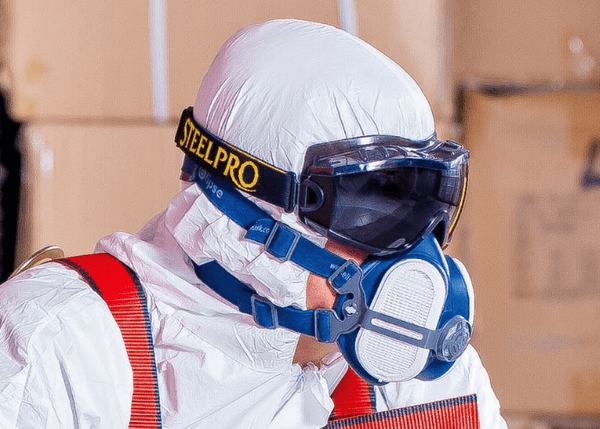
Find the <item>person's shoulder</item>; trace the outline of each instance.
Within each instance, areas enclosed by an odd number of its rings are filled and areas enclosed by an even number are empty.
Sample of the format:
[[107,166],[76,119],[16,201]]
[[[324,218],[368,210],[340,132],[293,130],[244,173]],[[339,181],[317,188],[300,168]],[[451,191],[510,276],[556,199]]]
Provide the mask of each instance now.
[[86,398],[86,404],[78,404],[77,413],[102,422],[102,427],[124,427],[129,414],[133,383],[131,367],[120,331],[106,303],[75,271],[57,262],[49,262],[23,272],[0,286],[0,380],[9,387],[0,392],[0,427],[4,416],[22,420],[36,427],[29,419],[41,416],[48,419],[46,427],[70,427],[69,418],[76,421],[71,415],[73,398]]
[[83,356],[92,355],[108,350],[119,349],[119,359],[124,358],[127,362],[127,357],[119,328],[103,298],[74,270],[58,262],[49,262],[30,269],[14,277],[0,286],[0,362],[4,346],[9,348],[5,352],[5,357],[11,356],[15,362],[30,363],[37,361],[43,362],[47,353],[53,350],[68,350],[70,354],[75,354]]
[[4,328],[19,329],[32,329],[47,321],[54,319],[66,312],[73,311],[78,307],[83,307],[91,302],[103,300],[80,276],[77,272],[57,262],[50,262],[29,269],[0,285],[0,320]]
[[81,289],[88,284],[80,277],[77,272],[58,262],[51,261],[34,267],[18,274],[0,285],[0,296],[2,296],[2,302],[26,301],[45,296],[50,293],[63,293],[69,290],[74,293],[76,289]]

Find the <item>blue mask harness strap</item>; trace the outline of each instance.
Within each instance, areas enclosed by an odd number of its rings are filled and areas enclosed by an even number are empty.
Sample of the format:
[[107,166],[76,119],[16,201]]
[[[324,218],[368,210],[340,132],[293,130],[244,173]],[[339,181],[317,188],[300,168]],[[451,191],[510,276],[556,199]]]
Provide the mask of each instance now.
[[250,200],[242,196],[225,181],[196,165],[193,160],[186,158],[182,169],[188,180],[196,182],[211,202],[222,212],[247,231],[246,238],[264,245],[267,251],[282,261],[289,260],[317,275],[326,278],[338,294],[350,296],[344,303],[342,312],[347,316],[342,319],[331,309],[302,310],[294,307],[283,307],[277,306],[259,295],[251,288],[239,280],[214,261],[195,267],[196,273],[200,280],[229,302],[234,303],[243,313],[252,314],[257,324],[266,328],[275,328],[279,326],[312,336],[323,342],[335,342],[340,334],[352,331],[360,322],[359,315],[367,310],[364,295],[360,286],[362,272],[354,261],[348,261],[316,245],[293,229],[277,221]]
[[[195,265],[195,270],[199,279],[223,298],[237,306],[241,312],[252,315],[259,326],[272,329],[282,327],[311,336],[322,342],[335,342],[341,334],[350,332],[360,326],[420,347],[430,349],[446,361],[440,349],[447,334],[444,329],[430,330],[368,309],[362,287],[362,270],[353,260],[347,260],[320,247],[304,237],[299,232],[276,220],[250,200],[242,196],[226,182],[203,169],[186,157],[182,170],[188,179],[198,184],[210,201],[223,213],[247,231],[246,238],[264,245],[267,251],[282,261],[291,261],[313,273],[325,278],[338,294],[346,297],[341,310],[341,317],[332,309],[303,310],[292,306],[284,307],[278,306],[257,294],[255,290],[239,280],[214,260],[202,265]],[[395,326],[400,329],[389,329],[373,324],[373,320],[383,321],[388,326]],[[418,335],[409,336],[399,333],[402,329],[412,331]]]

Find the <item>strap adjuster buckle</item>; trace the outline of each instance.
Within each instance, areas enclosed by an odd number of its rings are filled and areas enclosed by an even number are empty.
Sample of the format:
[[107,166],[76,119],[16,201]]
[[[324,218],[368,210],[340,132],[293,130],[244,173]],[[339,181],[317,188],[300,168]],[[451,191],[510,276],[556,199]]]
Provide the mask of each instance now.
[[279,327],[277,310],[274,304],[267,299],[257,294],[253,294],[251,297],[251,306],[253,319],[258,325],[268,329],[274,329]]
[[346,261],[327,279],[329,284],[340,294],[353,293],[358,293],[361,289],[362,271],[354,260],[350,259]]
[[340,266],[335,271],[328,279],[329,284],[334,288],[339,295],[345,295],[344,300],[341,304],[341,313],[338,315],[333,309],[316,309],[314,313],[315,337],[318,341],[330,343],[337,341],[338,337],[355,329],[362,323],[363,316],[367,311],[365,296],[361,286],[362,280],[362,271],[355,261],[348,260]]
[[334,310],[330,309],[319,308],[314,310],[315,337],[319,342],[330,343],[336,342],[341,334],[345,334],[357,328],[360,323],[360,314],[356,313],[349,314],[344,312],[344,317],[340,318]]
[[[302,236],[301,233],[286,225],[279,221],[275,221],[275,222],[264,244],[265,250],[266,250],[281,261],[284,262],[290,260],[291,256]],[[283,230],[292,234],[293,238],[284,256],[281,256],[273,252],[273,251],[270,247],[273,243],[275,239],[276,234],[279,229]]]

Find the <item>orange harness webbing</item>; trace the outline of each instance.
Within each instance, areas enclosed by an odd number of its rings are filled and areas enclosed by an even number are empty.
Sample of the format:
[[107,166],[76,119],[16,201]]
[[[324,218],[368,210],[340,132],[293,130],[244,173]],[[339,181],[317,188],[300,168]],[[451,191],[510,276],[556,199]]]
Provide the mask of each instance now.
[[375,395],[373,387],[357,375],[350,367],[334,391],[332,396],[335,406],[330,422],[324,429],[479,429],[479,420],[476,395],[471,395],[381,412],[376,412],[375,405]]
[[145,293],[133,271],[111,255],[104,253],[86,255],[57,260],[64,265],[78,272],[82,277],[106,302],[121,332],[133,372],[133,394],[129,429],[148,429],[153,428],[162,428],[159,396],[153,343]]

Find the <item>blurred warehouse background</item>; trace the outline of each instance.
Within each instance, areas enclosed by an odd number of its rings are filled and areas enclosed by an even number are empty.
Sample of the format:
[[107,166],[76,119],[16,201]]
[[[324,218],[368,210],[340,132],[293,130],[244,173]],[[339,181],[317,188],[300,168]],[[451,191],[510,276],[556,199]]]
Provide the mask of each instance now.
[[180,111],[192,104],[204,73],[221,44],[240,27],[274,18],[295,18],[319,21],[340,27],[366,40],[403,66],[421,86],[433,106],[439,136],[462,141],[472,152],[470,187],[463,219],[449,252],[464,260],[472,275],[477,300],[474,342],[482,357],[511,428],[559,428],[600,427],[600,202],[600,89],[600,0],[366,0],[128,1],[0,0],[0,190],[0,279],[4,279],[29,254],[47,244],[60,244],[68,255],[90,252],[99,238],[115,231],[135,232],[152,216],[162,210],[179,188],[178,177],[181,155],[172,142]]

